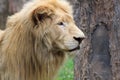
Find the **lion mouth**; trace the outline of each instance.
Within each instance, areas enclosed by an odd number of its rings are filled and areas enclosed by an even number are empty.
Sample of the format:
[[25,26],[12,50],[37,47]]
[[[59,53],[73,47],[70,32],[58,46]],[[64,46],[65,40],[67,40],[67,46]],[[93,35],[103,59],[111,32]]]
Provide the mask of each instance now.
[[81,49],[80,48],[80,46],[77,46],[76,48],[68,50],[70,52],[77,50]]

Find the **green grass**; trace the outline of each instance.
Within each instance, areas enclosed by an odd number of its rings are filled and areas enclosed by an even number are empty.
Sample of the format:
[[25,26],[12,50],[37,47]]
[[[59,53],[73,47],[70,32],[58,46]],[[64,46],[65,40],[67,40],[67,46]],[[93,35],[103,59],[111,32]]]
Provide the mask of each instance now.
[[73,61],[74,60],[70,59],[66,61],[64,65],[59,72],[58,76],[56,80],[73,80],[74,74],[73,70],[74,72],[73,65]]

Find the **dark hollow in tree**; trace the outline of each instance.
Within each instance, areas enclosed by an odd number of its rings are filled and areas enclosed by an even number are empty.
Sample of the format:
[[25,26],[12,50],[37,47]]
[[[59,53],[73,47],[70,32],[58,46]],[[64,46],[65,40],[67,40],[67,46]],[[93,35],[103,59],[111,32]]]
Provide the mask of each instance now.
[[83,30],[86,34],[87,35],[87,39],[83,41],[82,47],[80,51],[80,54],[77,54],[75,60],[75,80],[120,80],[120,40],[120,0],[69,0],[74,7],[74,16],[77,26]]

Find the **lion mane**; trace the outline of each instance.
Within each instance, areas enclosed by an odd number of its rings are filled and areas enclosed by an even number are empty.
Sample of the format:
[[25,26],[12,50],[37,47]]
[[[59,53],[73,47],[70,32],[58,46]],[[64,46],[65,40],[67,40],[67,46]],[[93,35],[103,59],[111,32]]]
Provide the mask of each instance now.
[[[61,44],[61,50],[58,45],[60,44],[58,42],[57,44],[57,39],[59,39],[61,34],[60,33],[59,29],[54,27],[50,27],[50,25],[55,26],[51,23],[55,22],[54,20],[59,17],[55,14],[57,13],[62,14],[62,13],[69,14],[71,17],[71,21],[73,20],[72,17],[72,9],[68,2],[60,0],[59,1],[55,0],[34,0],[36,1],[31,1],[26,4],[25,5],[22,10],[9,17],[8,16],[7,25],[6,23],[7,28],[3,31],[0,31],[0,80],[53,80],[58,70],[63,63],[67,56],[64,49],[62,49],[63,44],[62,46]],[[59,25],[62,25],[62,23],[59,23]],[[66,20],[70,21],[69,18]],[[75,38],[76,40],[78,39],[76,38]],[[61,42],[62,44],[62,39]]]

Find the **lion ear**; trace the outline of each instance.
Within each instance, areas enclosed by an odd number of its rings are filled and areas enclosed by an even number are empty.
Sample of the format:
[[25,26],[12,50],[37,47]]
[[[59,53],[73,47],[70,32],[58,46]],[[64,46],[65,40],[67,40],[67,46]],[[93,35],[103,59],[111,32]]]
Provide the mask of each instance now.
[[49,7],[44,6],[40,6],[40,7],[34,10],[32,18],[36,26],[38,23],[39,22],[43,22],[45,19],[50,18],[51,18],[52,13],[53,15],[53,10]]

